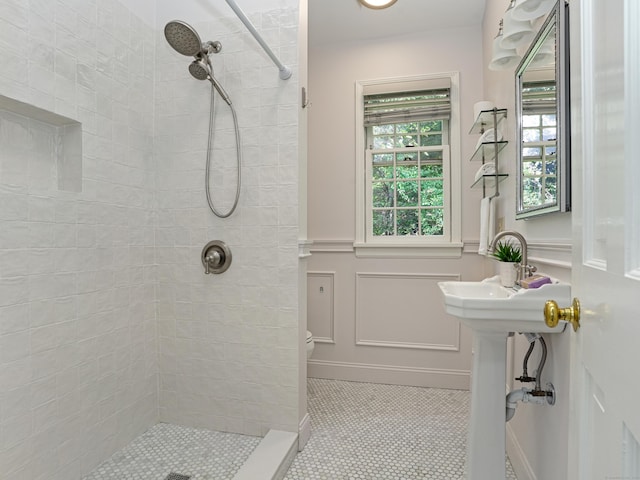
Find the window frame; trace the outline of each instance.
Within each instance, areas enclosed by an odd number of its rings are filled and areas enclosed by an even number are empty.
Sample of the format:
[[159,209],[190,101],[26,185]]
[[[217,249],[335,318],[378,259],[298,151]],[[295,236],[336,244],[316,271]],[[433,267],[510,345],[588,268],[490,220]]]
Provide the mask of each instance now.
[[[418,258],[428,257],[457,258],[461,256],[463,245],[461,238],[461,155],[460,150],[461,138],[459,96],[459,72],[446,72],[434,74],[360,81],[356,81],[355,86],[356,188],[356,238],[354,246],[357,257],[375,257],[384,256]],[[449,144],[438,148],[443,148],[444,197],[445,207],[444,212],[445,228],[442,236],[373,236],[370,223],[372,204],[369,199],[372,186],[370,154],[364,122],[364,86],[372,85],[389,92],[400,92],[412,90],[408,87],[403,90],[403,85],[414,85],[418,82],[427,82],[448,77],[450,84],[451,115],[449,121]],[[448,155],[448,162],[444,160]]]

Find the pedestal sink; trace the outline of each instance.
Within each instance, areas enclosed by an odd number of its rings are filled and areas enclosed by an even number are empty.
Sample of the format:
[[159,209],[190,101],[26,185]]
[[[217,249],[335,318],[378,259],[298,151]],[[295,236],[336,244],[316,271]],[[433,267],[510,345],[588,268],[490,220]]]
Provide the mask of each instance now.
[[535,289],[514,289],[501,287],[498,275],[479,282],[438,282],[444,297],[445,310],[473,330],[474,337],[473,346],[474,351],[471,390],[471,414],[467,450],[466,480],[496,480],[505,478],[505,424],[506,340],[510,333],[558,333],[562,330],[548,328],[544,321],[543,309],[546,301],[552,299],[564,304],[570,303],[570,285],[556,281]]

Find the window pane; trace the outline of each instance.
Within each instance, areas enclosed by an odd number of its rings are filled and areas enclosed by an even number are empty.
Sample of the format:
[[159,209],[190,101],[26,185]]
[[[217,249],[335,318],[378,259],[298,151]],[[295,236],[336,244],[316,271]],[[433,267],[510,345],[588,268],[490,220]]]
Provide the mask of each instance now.
[[396,147],[399,148],[407,147],[412,146],[417,146],[418,144],[418,135],[398,135],[396,138]]
[[395,191],[393,182],[373,182],[373,208],[388,207],[394,207],[394,191]]
[[556,120],[556,115],[554,114],[552,115],[542,115],[542,125],[545,126],[553,126],[557,125]]
[[373,235],[378,236],[390,236],[394,235],[394,210],[380,210],[378,211],[373,211],[373,220],[372,224],[373,230]]
[[535,127],[540,125],[540,116],[538,115],[524,115],[522,118],[522,126],[525,127]]
[[372,171],[373,179],[377,180],[380,179],[393,179],[393,166],[374,166]]
[[534,178],[525,178],[523,182],[523,206],[525,207],[538,206],[542,204],[541,191],[542,189],[541,180],[538,176]]
[[423,178],[428,177],[432,177],[441,178],[443,175],[443,169],[442,165],[422,164],[420,168],[420,176]]
[[415,164],[413,165],[417,164],[418,154],[413,152],[409,153],[405,152],[403,153],[397,153],[396,156],[396,161],[398,165],[399,165],[403,164],[400,162]]
[[547,161],[545,164],[545,173],[548,175],[556,175],[557,167],[557,162],[553,161]]
[[443,235],[444,230],[443,226],[444,224],[444,209],[429,209],[427,210],[421,210],[421,229],[423,235]]
[[544,128],[543,130],[542,137],[544,141],[548,141],[555,140],[556,138],[556,128]]
[[528,148],[523,148],[522,151],[523,157],[530,158],[541,158],[542,156],[542,149],[538,147],[526,147]]
[[540,130],[538,129],[523,129],[522,135],[523,141],[524,142],[533,142],[540,141],[541,135]]
[[443,188],[443,180],[430,180],[428,181],[421,181],[421,199],[420,206],[443,206],[444,199]]
[[443,159],[443,154],[442,150],[433,150],[431,151],[421,152],[420,157],[421,162],[432,161],[440,161],[440,163]]
[[373,160],[374,164],[377,163],[385,163],[392,164],[393,160],[393,154],[391,153],[386,153],[384,154],[374,154],[373,156]]
[[442,121],[440,120],[436,120],[434,121],[421,122],[420,125],[420,133],[435,132],[441,132],[442,130]]
[[523,163],[523,175],[528,176],[534,176],[542,174],[543,162],[541,161],[537,161],[531,162],[527,161]]
[[545,203],[552,203],[550,204],[556,203],[557,189],[557,179],[554,177],[547,177],[545,183],[546,190],[545,195]]
[[551,157],[556,155],[556,146],[547,146],[549,147],[545,147],[545,153],[547,157]]
[[397,235],[418,235],[418,210],[397,210]]
[[410,123],[402,124],[397,124],[396,127],[396,133],[401,134],[407,134],[418,133],[418,123],[414,122]]
[[399,179],[408,179],[417,178],[418,174],[418,166],[398,166],[396,170],[396,177]]
[[397,207],[418,206],[418,181],[397,181]]
[[375,136],[373,139],[373,147],[374,149],[378,149],[393,148],[394,146],[393,136]]
[[374,125],[372,128],[373,134],[376,135],[389,134],[393,134],[394,132],[394,125]]
[[442,145],[442,134],[430,134],[428,135],[422,135],[420,138],[420,146],[429,146]]

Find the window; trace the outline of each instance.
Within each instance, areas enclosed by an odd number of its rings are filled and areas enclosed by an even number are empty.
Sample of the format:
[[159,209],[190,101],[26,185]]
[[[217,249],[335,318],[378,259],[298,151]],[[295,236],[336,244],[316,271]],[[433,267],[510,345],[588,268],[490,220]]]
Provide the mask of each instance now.
[[528,208],[549,205],[557,204],[557,158],[556,151],[557,129],[556,102],[556,90],[554,82],[528,82],[523,88],[522,97],[523,106],[522,129],[522,208]]
[[[460,252],[459,174],[459,156],[458,151],[459,133],[457,111],[457,73],[440,77],[424,77],[357,84],[357,98],[360,104],[357,126],[362,144],[358,152],[358,204],[356,254],[361,255],[458,256]],[[456,163],[451,161],[452,149],[458,159]],[[395,253],[390,252],[389,247],[398,249]]]

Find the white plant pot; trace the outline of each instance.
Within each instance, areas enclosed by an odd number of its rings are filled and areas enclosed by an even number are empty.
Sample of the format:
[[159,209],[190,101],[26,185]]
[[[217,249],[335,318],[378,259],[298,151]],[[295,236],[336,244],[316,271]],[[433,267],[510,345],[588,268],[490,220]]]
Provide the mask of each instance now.
[[502,286],[507,287],[514,287],[516,283],[518,274],[519,264],[514,262],[498,262],[499,268],[499,273]]

